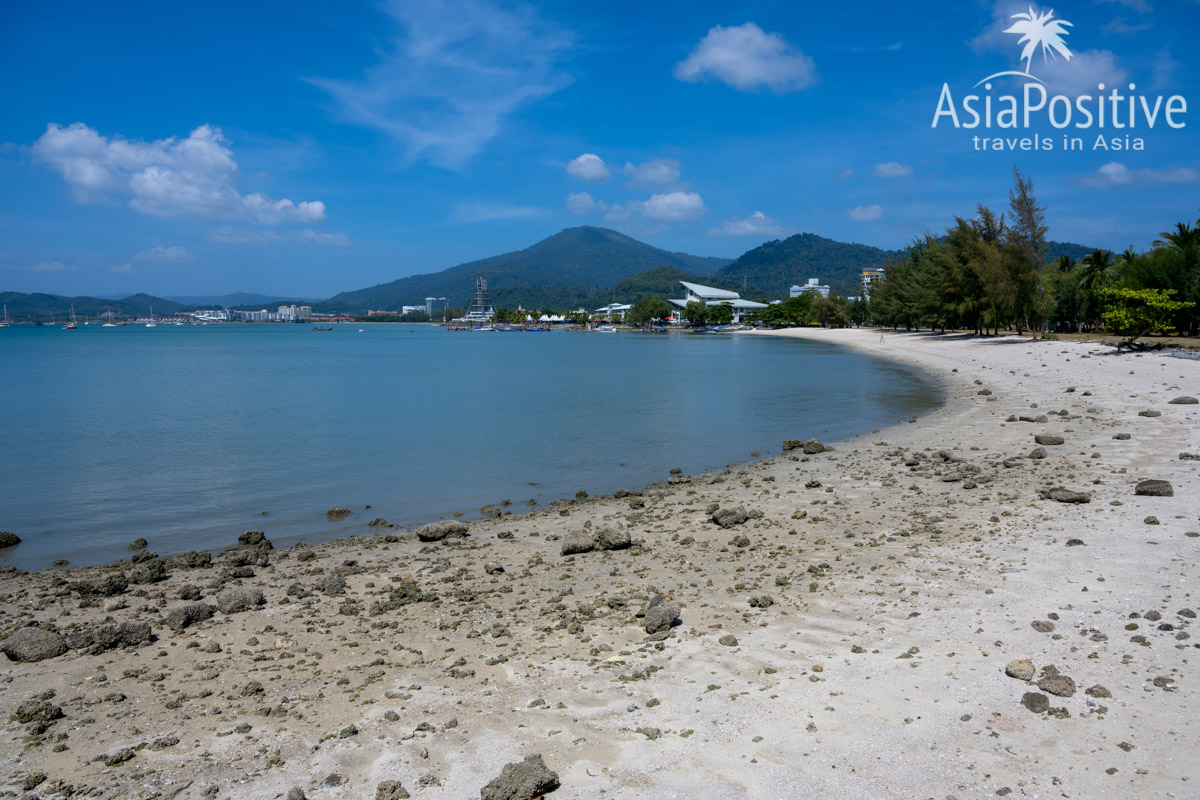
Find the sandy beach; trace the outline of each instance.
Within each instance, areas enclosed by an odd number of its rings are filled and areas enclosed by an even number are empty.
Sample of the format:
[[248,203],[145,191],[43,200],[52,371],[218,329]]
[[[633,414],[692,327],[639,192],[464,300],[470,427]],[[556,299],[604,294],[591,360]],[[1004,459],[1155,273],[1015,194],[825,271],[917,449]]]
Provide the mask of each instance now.
[[4,574],[0,602],[0,704],[6,727],[0,796],[130,798],[474,798],[508,764],[538,753],[561,784],[551,797],[740,798],[1200,797],[1194,656],[1200,514],[1196,481],[1200,450],[1200,405],[1169,401],[1200,395],[1200,362],[1159,353],[1123,354],[1096,344],[853,330],[763,332],[838,343],[919,367],[943,381],[948,402],[933,414],[843,442],[815,443],[799,421],[789,448],[763,460],[704,475],[663,475],[663,483],[511,515],[498,503],[493,518],[415,532],[391,527],[365,509],[349,509],[361,535],[321,545],[274,549],[254,535],[230,531],[230,548],[212,557],[153,557],[155,542],[109,567]]

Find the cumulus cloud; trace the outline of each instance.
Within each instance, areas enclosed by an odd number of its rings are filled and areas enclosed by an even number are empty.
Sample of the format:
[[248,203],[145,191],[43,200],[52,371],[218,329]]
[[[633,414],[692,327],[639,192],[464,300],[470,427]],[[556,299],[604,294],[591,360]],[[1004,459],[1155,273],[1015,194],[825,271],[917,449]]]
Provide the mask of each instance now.
[[663,194],[654,194],[641,205],[641,213],[648,218],[662,222],[676,222],[693,220],[703,215],[706,211],[702,198],[698,193],[677,191]]
[[410,160],[424,159],[438,166],[457,169],[499,133],[506,118],[517,110],[568,85],[569,77],[556,65],[570,47],[572,37],[538,18],[529,7],[501,8],[485,0],[464,0],[456,3],[391,0],[383,5],[399,32],[392,36],[378,61],[356,80],[315,79],[310,81],[330,93],[345,121],[382,131],[402,146]]
[[302,229],[283,232],[272,230],[241,228],[226,225],[207,231],[208,238],[212,241],[224,244],[239,245],[263,245],[281,242],[309,243],[340,247],[352,247],[350,239],[344,233],[325,233],[307,229]]
[[584,153],[569,162],[566,168],[567,173],[583,181],[593,183],[600,183],[606,181],[610,174],[609,166],[598,156],[591,153]]
[[183,247],[177,246],[164,247],[158,246],[137,253],[134,257],[137,260],[160,262],[177,262],[190,261],[192,257]]
[[635,166],[631,161],[626,163],[623,170],[625,174],[631,176],[630,184],[646,186],[662,186],[675,183],[680,178],[680,165],[678,161],[671,159],[654,159]]
[[733,218],[725,221],[719,228],[715,228],[710,231],[710,235],[718,237],[757,236],[780,236],[785,235],[790,231],[773,219],[756,210],[746,218]]
[[107,270],[111,273],[118,274],[130,274],[134,272],[133,264],[127,263],[112,265]]
[[602,203],[598,203],[588,192],[571,193],[565,202],[565,207],[572,213],[580,215],[586,215],[605,210]]
[[876,164],[872,173],[877,177],[888,178],[908,177],[913,175],[913,168],[909,165],[903,164],[893,161]]
[[245,221],[270,225],[286,222],[316,223],[325,221],[325,205],[319,201],[294,202],[288,199],[274,200],[261,193],[243,195],[239,190],[241,174],[221,130],[204,124],[192,131],[186,139],[169,138],[150,142],[102,137],[95,129],[78,122],[65,127],[52,123],[31,148],[35,157],[60,174],[71,187],[75,200],[82,203],[113,201],[127,198],[128,205],[139,212],[165,218],[188,217]]
[[816,82],[816,66],[812,60],[778,34],[765,32],[754,23],[748,22],[740,26],[732,27],[715,26],[705,35],[684,60],[675,65],[674,74],[677,79],[689,82],[716,79],[740,91],[754,91],[766,89],[776,93],[785,93],[808,88]]
[[878,205],[869,205],[865,206],[858,206],[846,210],[846,214],[851,218],[857,221],[864,222],[873,222],[882,218],[884,211],[882,207]]
[[1174,167],[1164,170],[1146,168],[1131,170],[1124,163],[1115,161],[1104,164],[1094,173],[1085,179],[1085,183],[1094,186],[1122,186],[1132,184],[1152,184],[1156,183],[1179,184],[1193,184],[1200,183],[1200,170],[1186,167]]

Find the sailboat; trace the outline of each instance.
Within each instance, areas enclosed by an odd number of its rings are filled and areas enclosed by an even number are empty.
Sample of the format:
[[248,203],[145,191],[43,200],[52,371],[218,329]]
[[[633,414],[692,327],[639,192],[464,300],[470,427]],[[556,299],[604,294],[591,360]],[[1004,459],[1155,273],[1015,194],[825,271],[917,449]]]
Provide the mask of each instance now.
[[154,319],[153,308],[151,304],[150,309],[151,313],[149,322],[145,324],[145,327],[152,328],[157,327],[157,324]]
[[3,306],[3,318],[0,322],[0,328],[5,328],[10,327],[10,321],[7,312],[7,307],[5,303]]
[[71,322],[63,326],[64,330],[77,330],[77,325],[73,304],[71,306],[71,315],[72,319]]

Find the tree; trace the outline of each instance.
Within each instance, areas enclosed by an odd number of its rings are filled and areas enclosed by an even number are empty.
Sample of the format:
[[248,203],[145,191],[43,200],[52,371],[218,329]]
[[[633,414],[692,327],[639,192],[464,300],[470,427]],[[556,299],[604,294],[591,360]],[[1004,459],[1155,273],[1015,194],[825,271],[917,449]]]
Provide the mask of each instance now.
[[708,320],[710,324],[719,325],[726,325],[732,322],[733,316],[733,310],[730,305],[723,303],[708,308]]
[[666,318],[671,312],[671,307],[662,299],[655,297],[641,299],[631,307],[626,316],[627,321],[636,325],[642,325]]
[[1012,219],[1009,229],[1011,250],[1018,261],[1017,273],[1021,280],[1031,282],[1032,296],[1021,296],[1019,304],[1026,313],[1027,324],[1031,327],[1036,323],[1040,331],[1045,332],[1047,321],[1046,315],[1047,305],[1044,277],[1044,256],[1048,229],[1045,223],[1045,208],[1037,204],[1034,194],[1032,179],[1024,176],[1014,164],[1013,171],[1013,186],[1009,195]]
[[1194,303],[1171,300],[1174,290],[1106,288],[1101,291],[1107,302],[1103,316],[1104,324],[1114,332],[1127,337],[1118,347],[1132,347],[1137,339],[1149,333],[1166,331],[1171,328],[1172,315],[1181,310],[1194,306]]
[[686,305],[684,311],[684,318],[694,325],[703,325],[707,324],[709,308],[706,304],[700,301],[689,301]]
[[818,294],[812,301],[812,313],[817,322],[823,325],[831,327],[846,327],[849,323],[849,319],[837,296],[828,297]]

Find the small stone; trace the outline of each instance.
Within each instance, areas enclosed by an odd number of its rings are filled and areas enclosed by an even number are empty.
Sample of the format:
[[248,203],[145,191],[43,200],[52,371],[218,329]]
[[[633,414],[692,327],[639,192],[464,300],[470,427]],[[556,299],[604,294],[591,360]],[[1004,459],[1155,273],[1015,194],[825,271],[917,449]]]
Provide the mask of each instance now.
[[1054,434],[1035,434],[1035,441],[1038,445],[1049,446],[1057,446],[1065,444],[1065,440],[1062,436]]
[[1031,627],[1036,631],[1042,633],[1049,633],[1055,631],[1055,626],[1051,621],[1036,620],[1031,623]]
[[407,800],[411,796],[399,781],[394,780],[382,781],[377,786],[375,796],[375,800]]
[[1037,692],[1026,692],[1021,699],[1021,704],[1030,711],[1036,714],[1041,714],[1048,710],[1049,706],[1048,696]]
[[644,628],[647,634],[655,634],[670,628],[679,617],[681,610],[680,604],[661,595],[656,595],[650,602],[644,614]]
[[1033,678],[1035,671],[1035,667],[1032,661],[1028,659],[1017,659],[1009,662],[1005,668],[1005,674],[1011,677],[1024,681],[1028,681]]
[[531,800],[556,788],[559,784],[558,775],[546,767],[541,754],[529,755],[521,762],[510,763],[504,766],[500,775],[481,789],[481,800]]
[[731,634],[725,634],[720,637],[718,641],[720,645],[731,647],[737,646],[739,643],[737,638]]
[[1157,410],[1145,410],[1137,413],[1142,417],[1152,418],[1161,416],[1161,412]]
[[1200,403],[1200,400],[1194,397],[1188,396],[1180,396],[1169,401],[1169,404],[1180,405],[1192,405]]
[[1170,497],[1174,495],[1172,484],[1165,480],[1155,479],[1148,479],[1139,482],[1135,488],[1135,494],[1139,496],[1149,496]]
[[419,527],[415,532],[418,539],[423,542],[441,541],[449,537],[462,537],[466,535],[469,529],[465,523],[455,520],[444,520]]
[[1070,677],[1062,675],[1047,675],[1037,683],[1038,688],[1048,693],[1063,697],[1070,697],[1074,695],[1076,690],[1076,686],[1074,682]]

